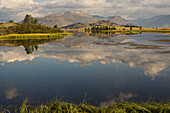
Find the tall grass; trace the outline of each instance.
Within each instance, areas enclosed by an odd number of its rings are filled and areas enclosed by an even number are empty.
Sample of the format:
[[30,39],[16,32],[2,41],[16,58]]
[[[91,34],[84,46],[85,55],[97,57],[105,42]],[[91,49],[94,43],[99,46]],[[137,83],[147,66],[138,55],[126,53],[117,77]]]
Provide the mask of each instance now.
[[36,34],[14,34],[4,35],[0,36],[0,39],[43,39],[56,38],[60,39],[64,37],[62,36],[66,36],[73,35],[73,33],[49,33],[47,34],[43,33],[40,33]]
[[61,102],[61,101],[57,99],[50,102],[49,104],[45,105],[41,104],[43,105],[35,106],[33,107],[27,104],[27,98],[23,103],[23,105],[17,110],[3,110],[0,112],[5,113],[9,113],[13,111],[13,112],[26,113],[169,113],[170,111],[170,103],[163,104],[163,103],[150,102],[134,103],[130,103],[126,102],[122,103],[118,103],[114,105],[105,107],[99,107],[93,106],[86,104],[83,102],[78,105],[76,105],[71,103]]

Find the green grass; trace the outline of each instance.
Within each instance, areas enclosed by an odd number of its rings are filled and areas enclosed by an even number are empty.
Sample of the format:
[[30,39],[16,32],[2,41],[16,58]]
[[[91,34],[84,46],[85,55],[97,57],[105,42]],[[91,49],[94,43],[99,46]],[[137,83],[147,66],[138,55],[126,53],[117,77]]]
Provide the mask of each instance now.
[[0,40],[2,40],[9,39],[7,40],[12,39],[43,39],[56,38],[60,39],[64,37],[62,36],[66,36],[73,35],[72,33],[37,33],[35,34],[14,34],[4,35],[0,36]]
[[163,104],[165,103],[147,102],[138,103],[128,102],[118,103],[114,105],[105,107],[98,107],[89,105],[84,103],[84,102],[77,105],[71,103],[61,102],[61,101],[56,99],[56,100],[51,101],[49,104],[45,105],[41,104],[43,105],[32,106],[28,104],[27,103],[27,98],[23,103],[23,105],[18,109],[13,110],[7,109],[2,110],[1,113],[8,113],[12,112],[27,113],[169,113],[170,109],[170,103]]

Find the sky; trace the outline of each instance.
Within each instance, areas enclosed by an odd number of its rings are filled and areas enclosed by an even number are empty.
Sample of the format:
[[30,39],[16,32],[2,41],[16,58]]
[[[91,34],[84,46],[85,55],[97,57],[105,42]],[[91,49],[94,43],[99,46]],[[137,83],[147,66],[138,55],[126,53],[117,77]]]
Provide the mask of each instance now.
[[121,16],[126,19],[144,18],[148,18],[153,16],[162,15],[170,15],[170,0],[0,0],[0,20],[4,19],[7,20],[12,20],[19,21],[23,19],[26,14],[30,14],[34,17],[41,17],[52,14],[63,13],[69,11],[82,11],[93,15],[108,16],[112,16],[114,15]]

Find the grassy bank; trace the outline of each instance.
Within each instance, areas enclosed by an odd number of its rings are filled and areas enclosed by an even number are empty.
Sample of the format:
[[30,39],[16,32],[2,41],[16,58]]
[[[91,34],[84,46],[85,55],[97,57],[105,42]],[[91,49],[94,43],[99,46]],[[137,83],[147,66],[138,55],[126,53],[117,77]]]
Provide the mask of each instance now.
[[25,100],[23,104],[19,109],[14,110],[7,109],[1,110],[1,113],[8,113],[12,112],[27,113],[169,113],[170,109],[170,103],[165,104],[161,103],[150,102],[136,103],[128,103],[126,102],[122,103],[118,103],[114,105],[105,107],[99,107],[88,105],[84,103],[82,103],[78,105],[73,104],[69,103],[62,102],[58,100],[52,101],[49,104],[45,105],[34,106],[34,107],[27,104],[27,100]]
[[0,36],[0,40],[2,40],[9,39],[7,40],[12,39],[44,39],[55,38],[60,39],[64,37],[62,36],[66,36],[73,35],[73,33],[33,33],[31,34],[12,34],[4,35]]

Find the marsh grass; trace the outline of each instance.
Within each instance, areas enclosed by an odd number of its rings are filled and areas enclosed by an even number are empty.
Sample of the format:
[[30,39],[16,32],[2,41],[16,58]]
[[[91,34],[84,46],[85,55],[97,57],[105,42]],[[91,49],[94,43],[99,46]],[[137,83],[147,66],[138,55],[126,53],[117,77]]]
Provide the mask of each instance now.
[[77,105],[70,103],[62,102],[62,101],[57,99],[53,100],[49,103],[45,105],[45,104],[34,106],[27,104],[27,98],[23,103],[21,107],[18,109],[13,110],[9,110],[5,109],[6,110],[1,110],[1,113],[9,113],[13,112],[26,113],[169,113],[170,109],[170,103],[165,103],[147,102],[136,103],[132,102],[127,102],[117,103],[117,104],[105,107],[98,107],[89,105],[84,102],[84,101],[78,105]]
[[2,40],[9,39],[7,40],[12,39],[46,39],[55,38],[60,39],[64,37],[62,36],[66,36],[73,35],[73,33],[46,33],[48,34],[44,33],[39,33],[35,34],[14,34],[4,35],[0,36],[0,40]]

